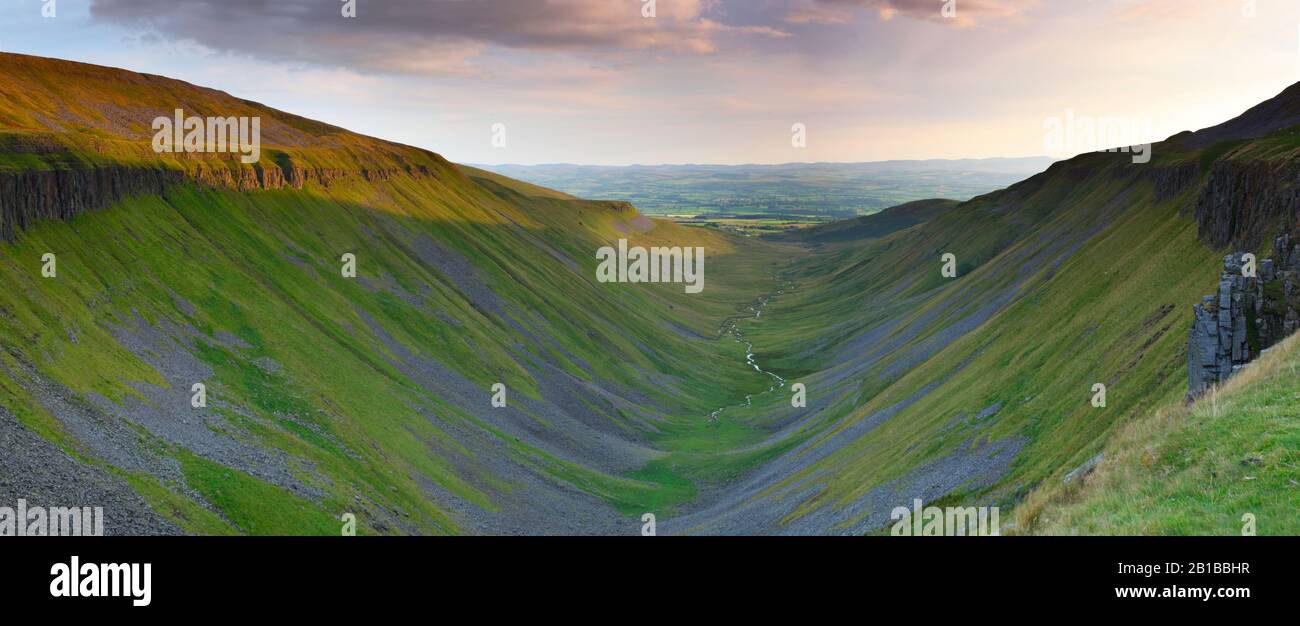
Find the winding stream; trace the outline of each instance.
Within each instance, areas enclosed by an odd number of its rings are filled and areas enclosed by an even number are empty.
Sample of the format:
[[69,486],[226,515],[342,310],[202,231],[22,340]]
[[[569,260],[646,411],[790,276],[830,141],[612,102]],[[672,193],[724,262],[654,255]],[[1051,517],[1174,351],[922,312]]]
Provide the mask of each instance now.
[[[708,418],[710,422],[715,421],[722,412],[729,408],[750,407],[753,403],[754,396],[773,392],[784,387],[787,381],[782,377],[772,372],[762,369],[756,361],[753,349],[753,343],[745,340],[737,325],[738,320],[751,317],[747,313],[727,318],[719,329],[719,336],[729,335],[736,341],[746,346],[746,364],[752,367],[756,371],[770,376],[773,380],[773,385],[765,391],[758,394],[746,394],[744,404],[727,405],[720,407],[712,412]],[[777,290],[774,294],[763,295],[745,308],[747,312],[752,312],[755,319],[761,317],[763,308],[774,298],[785,293],[785,288]]]

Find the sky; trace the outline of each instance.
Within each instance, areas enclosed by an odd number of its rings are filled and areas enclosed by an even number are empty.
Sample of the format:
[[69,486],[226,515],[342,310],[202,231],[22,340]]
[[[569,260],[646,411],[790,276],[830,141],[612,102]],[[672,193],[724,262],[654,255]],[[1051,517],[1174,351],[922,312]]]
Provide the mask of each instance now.
[[[1128,145],[1223,122],[1300,79],[1300,3],[1295,0],[0,0],[0,51],[63,58],[173,77],[373,136],[427,148],[460,163],[568,163],[595,164],[849,162],[895,159],[1066,156],[1096,148],[1080,135],[1072,141],[1049,141],[1049,129],[1109,121]],[[343,16],[350,2],[356,17]]]

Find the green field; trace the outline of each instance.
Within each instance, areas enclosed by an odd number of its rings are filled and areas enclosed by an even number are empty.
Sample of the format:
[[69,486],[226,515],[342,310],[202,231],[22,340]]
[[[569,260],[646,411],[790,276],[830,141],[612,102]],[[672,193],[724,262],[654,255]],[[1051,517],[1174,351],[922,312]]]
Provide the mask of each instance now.
[[1046,158],[897,161],[862,163],[796,163],[777,165],[660,165],[656,166],[500,165],[478,167],[585,198],[629,201],[645,214],[686,216],[703,220],[781,218],[815,222],[866,215],[906,202],[934,198],[968,199],[1013,184],[1045,169],[1052,161]]

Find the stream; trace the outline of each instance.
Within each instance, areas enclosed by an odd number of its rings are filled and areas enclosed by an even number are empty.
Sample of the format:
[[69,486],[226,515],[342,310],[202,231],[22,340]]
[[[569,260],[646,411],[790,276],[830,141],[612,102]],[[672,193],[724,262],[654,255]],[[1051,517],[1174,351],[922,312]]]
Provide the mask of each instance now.
[[774,297],[784,294],[785,288],[777,290],[774,294],[769,294],[762,296],[746,307],[747,313],[727,318],[720,327],[719,336],[729,335],[736,341],[746,346],[746,364],[752,367],[756,371],[770,376],[773,380],[773,385],[765,391],[758,394],[746,394],[744,404],[738,404],[722,406],[711,413],[708,418],[710,422],[716,421],[719,415],[728,408],[750,407],[753,403],[754,396],[773,392],[784,387],[787,381],[782,377],[772,372],[762,369],[756,361],[753,349],[753,343],[746,340],[737,325],[738,320],[749,318],[751,312],[754,319],[760,318],[764,308]]

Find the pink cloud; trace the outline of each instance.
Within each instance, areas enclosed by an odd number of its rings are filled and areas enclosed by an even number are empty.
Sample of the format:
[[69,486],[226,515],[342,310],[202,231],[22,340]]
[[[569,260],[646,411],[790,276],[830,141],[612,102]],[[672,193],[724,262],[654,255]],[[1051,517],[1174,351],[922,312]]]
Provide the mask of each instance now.
[[[1118,17],[1125,19],[1165,19],[1172,18],[1183,19],[1197,17],[1203,14],[1211,8],[1221,9],[1225,3],[1212,0],[1132,0],[1117,10]],[[1232,8],[1232,10],[1244,15],[1248,8],[1247,0],[1241,0],[1238,6]]]
[[995,19],[1013,19],[1021,17],[1025,11],[1038,5],[1040,0],[801,0],[784,18],[787,22],[799,24],[815,23],[842,24],[852,21],[855,12],[862,9],[873,11],[883,20],[889,20],[900,15],[909,18],[951,24],[955,26],[972,26],[979,22]]

